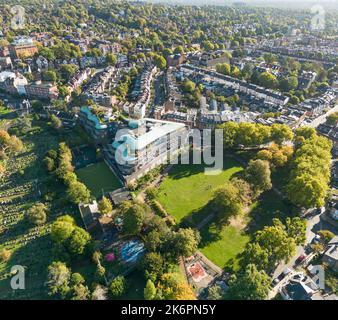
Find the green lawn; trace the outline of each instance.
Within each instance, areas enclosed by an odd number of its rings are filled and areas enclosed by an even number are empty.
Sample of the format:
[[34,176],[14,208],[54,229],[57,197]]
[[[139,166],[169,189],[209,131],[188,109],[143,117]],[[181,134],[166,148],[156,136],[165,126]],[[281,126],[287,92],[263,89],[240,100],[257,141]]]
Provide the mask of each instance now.
[[[241,171],[242,167],[232,158],[225,158],[224,170],[220,175],[212,176],[205,175],[203,169],[203,165],[180,165],[174,166],[162,183],[159,189],[158,199],[167,211],[170,214],[175,218],[178,223],[194,227],[210,213],[212,209],[207,203],[212,199],[213,190],[217,187],[225,183],[235,174]],[[200,230],[201,238],[200,249],[203,254],[221,268],[228,267],[236,269],[238,266],[238,260],[239,256],[256,231],[262,228],[266,225],[271,225],[273,218],[280,218],[283,222],[285,217],[291,215],[289,207],[284,204],[274,191],[270,191],[265,193],[252,205],[243,225],[239,226],[231,224],[220,228],[213,220]]]
[[167,212],[173,216],[178,223],[182,221],[185,218],[190,216],[194,222],[200,221],[205,215],[200,213],[211,199],[215,188],[225,183],[236,173],[242,170],[242,167],[232,158],[226,158],[224,162],[224,171],[218,175],[206,175],[204,172],[204,165],[178,165],[174,166],[162,183],[159,190],[158,199],[167,211]]
[[[200,246],[201,252],[209,259],[217,265],[222,268],[230,264],[232,260],[235,260],[236,256],[244,251],[245,245],[250,241],[250,235],[249,235],[235,227],[230,225],[224,227],[220,229],[214,223],[210,223],[212,224],[207,225],[200,230],[200,232],[202,239]],[[236,261],[234,265],[236,268]]]
[[117,178],[112,172],[104,162],[100,162],[80,169],[76,171],[77,176],[82,182],[86,184],[86,185],[94,196],[98,197],[102,195],[102,191],[106,192],[115,190],[121,187],[121,184]]

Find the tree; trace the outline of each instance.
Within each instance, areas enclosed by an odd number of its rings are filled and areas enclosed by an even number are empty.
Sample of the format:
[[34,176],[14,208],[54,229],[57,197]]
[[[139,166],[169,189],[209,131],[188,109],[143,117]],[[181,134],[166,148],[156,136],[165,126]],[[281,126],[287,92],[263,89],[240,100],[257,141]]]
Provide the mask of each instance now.
[[92,293],[92,300],[107,300],[108,289],[105,287],[99,284],[98,283]]
[[43,161],[44,164],[48,172],[51,172],[55,170],[55,163],[54,159],[50,158],[51,157],[46,156]]
[[163,56],[159,55],[155,55],[154,58],[154,62],[156,66],[160,69],[165,69],[167,64],[166,60]]
[[249,164],[245,171],[246,180],[253,186],[253,189],[256,194],[259,194],[272,188],[271,177],[271,173],[269,163],[266,161],[258,159],[259,160],[250,160]]
[[98,208],[100,212],[102,215],[106,215],[112,212],[113,209],[110,200],[103,196],[101,200],[100,200],[98,204]]
[[53,114],[52,114],[50,118],[52,126],[55,129],[60,129],[62,126],[62,122],[58,117]]
[[240,191],[239,196],[241,202],[243,206],[247,206],[251,204],[253,196],[253,192],[250,184],[246,181],[242,179],[236,177],[231,180],[232,185]]
[[0,260],[1,262],[5,262],[9,261],[10,257],[11,259],[12,252],[9,250],[4,248],[0,250]]
[[76,203],[74,204],[85,203],[89,203],[91,199],[90,191],[88,189],[84,184],[78,181],[75,181],[71,182],[67,190],[67,194],[71,202]]
[[268,252],[269,256],[269,261],[271,268],[277,263],[283,261],[288,262],[290,258],[294,256],[296,252],[296,240],[290,237],[284,225],[277,219],[273,219],[273,226],[266,226],[261,230],[257,232],[255,238],[257,243],[264,249]]
[[79,227],[75,227],[68,240],[68,247],[70,251],[71,252],[75,254],[80,255],[84,253],[91,240],[91,237],[88,232],[83,229]]
[[77,69],[77,67],[73,64],[63,64],[65,65],[61,65],[60,70],[61,75],[65,82],[68,82],[70,79],[75,73]]
[[56,72],[53,70],[47,70],[42,72],[42,79],[45,81],[56,82],[58,78]]
[[165,58],[166,58],[173,54],[173,51],[169,48],[165,48],[162,53]]
[[289,92],[289,91],[297,89],[298,85],[298,81],[297,77],[293,76],[291,76],[286,78],[285,78],[280,81],[279,86],[281,90],[285,92]]
[[183,46],[178,46],[174,49],[173,53],[176,54],[183,54],[184,53],[184,49]]
[[254,264],[249,264],[246,269],[235,276],[233,276],[229,282],[229,289],[227,293],[228,297],[232,299],[239,300],[263,300],[267,298],[270,288],[271,278],[263,271],[258,271]]
[[88,300],[90,297],[90,292],[88,288],[88,287],[83,284],[76,284],[78,285],[74,285],[74,286],[72,289],[72,296],[71,300]]
[[4,165],[0,163],[0,178],[2,178],[6,171],[6,169]]
[[53,262],[48,268],[47,284],[48,290],[48,294],[51,295],[58,295],[62,298],[66,297],[70,290],[70,282],[71,272],[64,263],[57,261],[58,262]]
[[123,232],[130,235],[138,235],[141,231],[146,219],[146,214],[145,210],[142,206],[138,204],[135,204],[127,210],[123,217]]
[[288,217],[286,220],[286,229],[289,237],[294,239],[297,245],[304,245],[306,241],[306,220],[304,219],[298,218],[300,217],[290,218]]
[[208,300],[221,300],[223,297],[222,289],[219,285],[215,284],[208,288]]
[[331,152],[332,144],[327,138],[318,136],[312,128],[303,127],[301,130],[297,129],[295,143],[296,150],[295,155],[293,158],[289,182],[286,189],[289,200],[296,205],[301,207],[310,208],[315,206],[320,207],[324,205],[326,196],[329,189],[330,175]]
[[225,148],[230,148],[234,146],[236,142],[237,138],[238,131],[239,127],[238,123],[230,121],[229,122],[225,122],[225,123],[219,126],[219,129],[223,129],[223,144]]
[[37,204],[30,208],[27,213],[28,218],[31,223],[37,225],[41,225],[45,223],[46,222],[47,212],[48,211],[46,205],[45,205],[42,203],[37,203]]
[[196,88],[196,87],[195,83],[190,80],[185,80],[183,83],[183,91],[188,93],[192,93]]
[[54,242],[59,243],[64,243],[70,236],[74,230],[76,225],[75,226],[75,221],[71,216],[67,215],[59,217],[58,217],[54,223],[52,224],[51,231],[51,237]]
[[240,145],[240,144],[246,147],[259,145],[267,143],[271,138],[271,130],[269,126],[264,125],[245,122],[241,122],[238,126],[236,137],[236,144]]
[[302,137],[306,139],[308,139],[312,138],[316,136],[316,130],[314,128],[310,127],[307,127],[303,126],[305,127],[300,127],[295,130],[295,133],[296,137]]
[[265,53],[263,56],[264,59],[266,63],[271,64],[275,63],[277,61],[277,57],[274,54],[270,53]]
[[85,279],[83,277],[80,273],[74,273],[71,275],[71,279],[72,285],[84,284],[85,283]]
[[156,296],[156,289],[154,284],[149,278],[146,284],[146,287],[144,289],[144,299],[147,300],[153,300]]
[[259,270],[266,270],[268,269],[270,265],[269,258],[269,252],[265,249],[261,247],[259,243],[251,243],[247,244],[242,256],[241,263],[242,266],[246,266],[250,264],[254,264],[257,268]]
[[210,51],[214,50],[215,47],[214,44],[207,40],[208,41],[204,41],[202,42],[202,46],[206,51]]
[[95,282],[102,284],[105,284],[106,280],[105,275],[106,271],[104,267],[100,264],[97,264],[97,265],[94,276]]
[[291,141],[293,138],[293,133],[289,126],[282,124],[272,124],[271,129],[271,139],[278,144],[281,144],[287,141]]
[[286,165],[290,160],[292,158],[293,152],[293,147],[288,145],[282,146],[280,146],[274,143],[273,143],[269,146],[268,150],[260,150],[257,154],[257,158],[263,160],[267,161],[270,163],[270,167],[273,169],[277,167],[282,167]]
[[288,197],[292,203],[301,207],[309,208],[316,207],[320,207],[324,205],[327,192],[328,188],[328,184],[324,180],[309,173],[305,173],[303,174],[299,174],[288,183],[287,188],[287,193]]
[[216,71],[219,73],[226,75],[230,75],[231,69],[230,65],[227,63],[223,63],[221,64],[217,64],[216,67]]
[[73,273],[71,276],[71,286],[72,296],[71,300],[88,300],[90,296],[90,294],[89,290],[87,286],[85,286],[85,280],[81,274],[77,273]]
[[21,140],[14,135],[9,135],[7,131],[3,130],[0,130],[0,153],[6,154],[7,153],[16,153],[20,152],[23,148],[23,144]]
[[214,202],[215,206],[218,211],[218,215],[221,221],[224,223],[228,222],[229,218],[242,214],[243,206],[241,201],[240,192],[231,182],[229,182],[215,191],[214,198]]
[[123,296],[121,295],[125,294],[127,287],[126,279],[122,276],[117,276],[119,277],[114,278],[111,283],[110,286],[110,292],[113,298],[117,298]]
[[145,255],[142,261],[142,269],[143,269],[145,273],[145,277],[150,279],[154,282],[156,282],[164,273],[166,268],[165,267],[165,262],[163,258],[160,253],[154,252],[150,252]]
[[188,257],[192,255],[197,251],[198,245],[200,241],[200,236],[198,231],[190,228],[186,228],[186,229],[181,228],[178,232],[174,233],[172,238],[170,242],[170,246],[172,250],[172,251],[175,255],[177,259],[179,256]]
[[117,62],[117,58],[114,54],[110,53],[109,52],[106,56],[106,60],[109,65],[114,66],[115,66]]
[[278,81],[276,77],[272,74],[268,72],[262,72],[258,77],[258,81],[260,85],[264,87],[273,89],[278,87]]
[[178,274],[172,273],[166,273],[162,275],[158,284],[157,291],[161,293],[161,298],[165,300],[196,300],[196,297],[190,286],[186,282],[181,279]]

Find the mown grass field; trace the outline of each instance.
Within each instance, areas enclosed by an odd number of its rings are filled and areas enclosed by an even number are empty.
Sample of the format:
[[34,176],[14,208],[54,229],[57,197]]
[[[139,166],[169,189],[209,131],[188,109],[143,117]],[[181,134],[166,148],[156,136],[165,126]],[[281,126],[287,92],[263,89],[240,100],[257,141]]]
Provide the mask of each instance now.
[[[206,175],[204,171],[205,165],[180,165],[174,166],[162,183],[159,190],[158,199],[170,215],[174,217],[177,223],[179,223],[185,218],[194,216],[202,218],[203,214],[199,214],[212,198],[214,189],[224,184],[235,174],[241,171],[243,167],[232,158],[226,158],[224,162],[224,169],[222,173],[217,175]],[[194,219],[197,223],[199,219]]]
[[117,178],[112,172],[107,165],[103,162],[99,162],[80,169],[76,171],[76,173],[80,181],[84,183],[88,188],[91,192],[93,196],[97,197],[101,196],[103,192],[113,191],[121,187],[121,184]]
[[[180,165],[174,166],[162,183],[159,189],[158,199],[170,215],[174,217],[177,223],[190,226],[195,227],[212,212],[212,208],[207,204],[212,200],[214,189],[226,183],[235,175],[241,172],[242,168],[238,162],[232,158],[225,158],[223,173],[213,176],[204,175],[204,165]],[[289,209],[273,191],[269,191],[262,195],[255,203],[251,205],[247,214],[240,223],[231,223],[222,227],[219,226],[216,221],[210,221],[200,229],[201,238],[200,249],[205,256],[221,268],[228,267],[236,269],[238,266],[238,258],[256,231],[260,229],[265,225],[269,225],[275,217],[283,219],[289,214]]]

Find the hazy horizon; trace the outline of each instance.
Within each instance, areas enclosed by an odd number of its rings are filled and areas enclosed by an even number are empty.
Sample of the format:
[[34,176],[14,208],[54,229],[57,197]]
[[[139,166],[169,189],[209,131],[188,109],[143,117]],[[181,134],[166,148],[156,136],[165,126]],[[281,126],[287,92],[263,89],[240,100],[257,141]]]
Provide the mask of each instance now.
[[308,7],[309,8],[315,5],[321,5],[328,8],[338,9],[338,0],[146,0],[149,2],[165,3],[178,4],[205,5],[230,5],[236,3],[244,3],[248,5],[259,6],[269,6],[289,8],[304,8]]

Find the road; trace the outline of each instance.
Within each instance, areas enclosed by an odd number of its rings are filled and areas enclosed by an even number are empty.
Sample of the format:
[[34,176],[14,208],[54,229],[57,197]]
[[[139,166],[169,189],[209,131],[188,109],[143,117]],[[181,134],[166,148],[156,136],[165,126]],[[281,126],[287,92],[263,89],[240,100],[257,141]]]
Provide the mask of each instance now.
[[328,112],[320,116],[313,120],[310,124],[306,125],[307,126],[315,128],[319,126],[321,124],[326,122],[326,118],[331,114],[338,111],[338,104],[334,106],[336,107],[331,108]]
[[146,116],[151,118],[154,114],[154,109],[156,106],[160,106],[164,104],[165,100],[164,83],[164,74],[165,73],[161,72],[160,73],[156,75],[153,81],[154,96],[146,112]]

